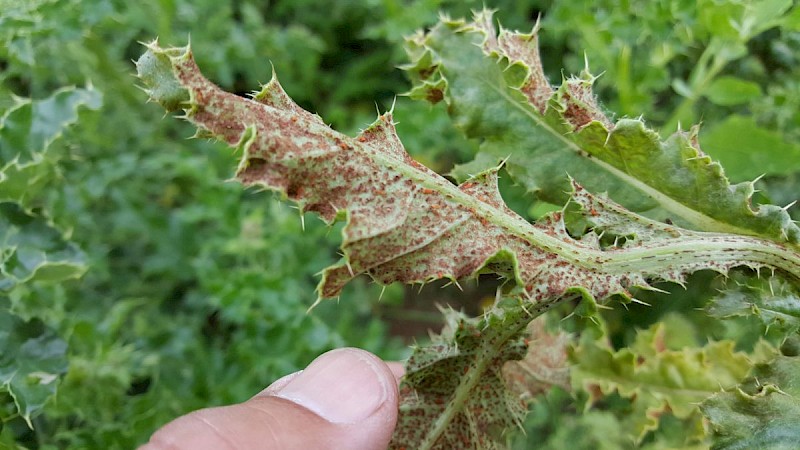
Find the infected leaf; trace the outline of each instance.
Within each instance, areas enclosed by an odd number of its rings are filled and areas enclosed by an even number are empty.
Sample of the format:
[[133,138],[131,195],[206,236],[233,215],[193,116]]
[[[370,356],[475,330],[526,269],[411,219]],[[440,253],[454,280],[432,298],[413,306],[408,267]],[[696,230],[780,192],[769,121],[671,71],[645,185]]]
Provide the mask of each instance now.
[[566,77],[558,88],[551,86],[544,75],[538,51],[538,25],[528,34],[505,30],[495,31],[491,10],[476,13],[473,23],[460,20],[443,20],[427,33],[418,33],[407,41],[407,51],[412,61],[405,68],[415,83],[410,95],[424,99],[433,79],[437,90],[444,86],[442,97],[454,121],[468,136],[481,140],[481,152],[490,155],[492,161],[507,159],[507,170],[515,180],[547,202],[559,204],[566,200],[571,177],[590,191],[608,192],[610,197],[627,208],[663,220],[667,218],[694,229],[761,236],[798,247],[800,240],[800,229],[781,207],[773,205],[752,205],[753,183],[730,184],[722,168],[701,150],[698,143],[698,129],[680,130],[663,140],[640,119],[622,118],[614,122],[599,106],[591,87],[595,79],[587,68],[577,77]]

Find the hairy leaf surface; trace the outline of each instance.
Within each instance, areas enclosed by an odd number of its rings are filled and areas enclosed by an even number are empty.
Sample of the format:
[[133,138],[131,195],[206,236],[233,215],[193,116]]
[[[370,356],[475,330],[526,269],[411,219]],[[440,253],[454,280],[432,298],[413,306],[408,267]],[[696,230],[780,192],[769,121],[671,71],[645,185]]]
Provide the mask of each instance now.
[[504,430],[520,426],[528,405],[523,398],[524,392],[516,385],[506,385],[502,369],[508,361],[521,360],[525,355],[527,348],[521,336],[530,317],[523,309],[504,309],[496,308],[478,320],[471,319],[453,311],[445,311],[446,326],[440,335],[434,336],[430,345],[416,348],[406,365],[406,373],[400,386],[401,394],[400,414],[390,449],[449,449],[453,448],[476,449],[502,448]]
[[680,131],[663,140],[640,119],[623,118],[613,123],[598,105],[591,88],[594,77],[586,70],[578,77],[570,77],[558,88],[551,87],[544,75],[538,51],[538,27],[528,34],[503,30],[495,32],[490,11],[477,13],[472,23],[444,19],[428,33],[415,35],[408,41],[408,51],[413,62],[406,67],[416,84],[409,95],[435,102],[444,100],[453,119],[467,135],[482,140],[481,151],[496,160],[507,158],[508,173],[527,188],[549,202],[559,204],[565,200],[570,176],[591,191],[607,191],[611,198],[634,211],[647,212],[657,218],[671,218],[697,230],[720,231],[763,236],[797,246],[800,241],[800,229],[782,208],[771,205],[752,206],[750,199],[754,191],[752,182],[730,185],[721,167],[701,151],[697,142],[698,130]]

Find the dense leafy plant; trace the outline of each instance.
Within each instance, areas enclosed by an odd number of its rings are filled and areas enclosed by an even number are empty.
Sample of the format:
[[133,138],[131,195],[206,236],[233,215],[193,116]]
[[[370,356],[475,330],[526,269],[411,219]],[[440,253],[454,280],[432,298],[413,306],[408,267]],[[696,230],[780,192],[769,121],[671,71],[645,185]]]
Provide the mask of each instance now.
[[[331,346],[358,345],[389,359],[402,357],[402,346],[387,342],[384,321],[422,329],[442,322],[408,306],[457,297],[467,312],[490,308],[486,316],[446,312],[443,332],[415,350],[403,390],[407,394],[396,443],[464,446],[463,436],[517,448],[762,448],[791,441],[797,414],[796,372],[798,319],[795,209],[777,208],[797,199],[800,168],[797,107],[798,11],[789,1],[539,2],[489,1],[506,27],[528,28],[541,17],[539,66],[532,36],[493,31],[488,14],[475,23],[446,20],[435,26],[439,9],[459,18],[482,3],[434,0],[337,2],[320,9],[318,2],[50,0],[0,2],[0,153],[3,212],[0,302],[0,446],[36,448],[131,448],[173,416],[195,408],[243,400],[271,380],[300,367]],[[380,304],[381,287],[357,278],[344,287],[341,306],[323,301],[307,316],[317,270],[333,263],[325,286],[334,288],[360,270],[387,282],[403,275],[403,267],[366,250],[391,247],[391,235],[359,249],[358,236],[341,220],[332,230],[291,210],[230,182],[230,151],[210,142],[179,140],[192,133],[183,123],[156,119],[129,77],[142,40],[181,41],[189,33],[203,72],[225,90],[242,95],[269,74],[268,57],[294,101],[350,134],[407,88],[399,64],[413,81],[410,97],[437,102],[434,108],[406,97],[357,139],[338,134],[292,107],[319,137],[341,141],[366,166],[353,169],[369,179],[396,157],[391,173],[416,180],[396,192],[413,216],[457,233],[496,231],[483,248],[450,234],[430,242],[442,250],[420,281],[446,274],[456,279],[499,246],[508,248],[482,268],[505,276],[496,305],[494,275],[483,273],[479,289],[458,279],[465,292],[425,288],[418,303],[414,291],[388,286]],[[347,215],[356,232],[393,225],[371,219],[368,206],[390,189],[364,184],[365,207]],[[605,258],[598,271],[547,292],[546,271],[586,275],[586,254]],[[393,117],[413,158],[440,172],[462,183],[460,188],[407,160],[399,140],[386,133]],[[479,252],[443,270],[451,244]],[[546,103],[523,95],[531,70],[541,75],[535,92],[546,94]],[[274,81],[261,100],[291,105]],[[414,227],[397,227],[397,244],[425,236]],[[410,30],[434,27],[408,41],[409,65],[399,44]],[[254,176],[266,169],[257,156],[240,174]],[[337,240],[344,229],[347,258],[335,263]],[[562,68],[581,75],[550,87]],[[620,119],[599,108],[590,86]],[[714,240],[731,238],[739,246],[733,253]],[[264,135],[257,131],[248,149],[254,156]],[[661,282],[667,264],[677,269],[667,277],[684,285]],[[297,139],[290,125],[275,143]],[[528,270],[538,254],[544,262],[538,275]],[[612,150],[640,156],[638,160],[616,158]],[[415,413],[432,419],[414,429]],[[606,74],[591,76],[585,59]],[[291,122],[292,113],[264,109]],[[540,308],[551,310],[526,326]],[[313,194],[294,188],[298,201]],[[666,139],[647,129],[640,114]],[[702,132],[688,126],[702,118]],[[503,200],[491,184],[497,176]],[[306,209],[327,210],[306,200]],[[526,433],[503,433],[521,425]]]
[[[339,296],[345,284],[364,272],[380,283],[425,283],[444,278],[453,281],[494,273],[503,281],[494,304],[481,317],[471,318],[450,311],[445,331],[410,356],[401,386],[401,413],[392,448],[493,448],[504,444],[506,430],[521,423],[525,407],[520,390],[510,389],[502,370],[506,363],[526,358],[525,332],[533,319],[559,304],[581,298],[585,317],[615,296],[626,303],[635,299],[631,289],[659,291],[653,281],[683,284],[691,273],[709,269],[726,276],[734,269],[771,272],[766,283],[779,283],[790,316],[795,313],[800,275],[800,230],[784,208],[766,204],[752,206],[753,182],[730,185],[721,167],[699,149],[696,130],[676,132],[663,141],[639,119],[610,120],[597,104],[591,88],[594,77],[587,71],[553,89],[542,72],[536,29],[530,34],[494,30],[491,12],[483,11],[472,22],[444,19],[428,32],[410,38],[408,49],[413,61],[407,68],[416,84],[409,95],[436,103],[446,100],[449,113],[468,136],[482,138],[481,152],[473,162],[458,169],[474,173],[457,186],[409,157],[397,136],[390,111],[353,138],[333,131],[316,115],[306,112],[290,99],[275,77],[248,100],[222,91],[201,75],[189,48],[163,48],[153,41],[136,65],[148,95],[169,111],[182,111],[198,128],[196,136],[217,138],[235,148],[241,157],[236,176],[244,185],[273,189],[329,223],[344,221],[341,261],[324,270],[318,289],[320,299]],[[699,403],[718,391],[736,388],[756,362],[777,364],[769,344],[761,344],[749,354],[736,351],[734,341],[710,342],[701,348],[671,349],[658,325],[618,352],[586,333],[574,351],[573,383],[595,396],[618,395],[635,409],[624,433],[640,443],[667,411],[693,431],[682,444],[697,444],[703,437]],[[793,409],[770,408],[775,418],[752,418],[752,432],[732,438],[731,418],[742,414],[732,402],[714,395],[703,404],[719,446],[740,445],[747,439],[769,446],[787,445],[796,437],[781,429],[793,421]],[[505,205],[497,186],[501,166],[530,192],[551,203],[569,200],[562,210],[544,215],[532,225]],[[782,392],[771,383],[751,401]],[[768,292],[762,286],[750,285],[750,296]],[[487,167],[504,153],[508,155],[500,167]],[[666,224],[631,211],[657,218],[671,217]],[[609,195],[589,194],[604,189]]]

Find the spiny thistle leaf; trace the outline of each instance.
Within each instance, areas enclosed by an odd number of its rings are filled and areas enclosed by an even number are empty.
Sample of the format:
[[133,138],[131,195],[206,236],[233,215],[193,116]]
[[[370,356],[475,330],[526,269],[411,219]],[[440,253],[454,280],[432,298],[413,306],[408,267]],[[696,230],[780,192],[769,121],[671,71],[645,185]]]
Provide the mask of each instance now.
[[[213,136],[237,148],[242,155],[236,176],[243,184],[280,191],[305,211],[316,211],[327,223],[346,216],[347,223],[343,230],[343,261],[325,270],[318,290],[322,298],[335,297],[349,280],[365,272],[378,282],[422,283],[441,278],[455,279],[493,272],[513,282],[515,295],[536,302],[558,298],[573,290],[600,300],[614,294],[626,295],[628,286],[649,287],[648,277],[682,283],[686,274],[706,268],[724,273],[733,266],[765,267],[800,274],[800,255],[783,244],[726,234],[694,232],[655,222],[631,213],[606,198],[592,195],[574,182],[572,197],[596,228],[577,240],[567,233],[561,213],[555,213],[532,225],[505,206],[497,187],[497,167],[480,173],[457,186],[409,157],[396,135],[390,112],[382,115],[355,139],[331,130],[319,117],[296,106],[274,78],[249,100],[220,90],[201,75],[188,48],[163,49],[153,42],[138,63],[141,80],[153,84],[146,90],[167,109],[185,109],[186,118],[198,126],[199,136]],[[623,237],[612,245],[601,245],[600,233],[606,232]]]
[[772,205],[752,206],[753,182],[730,185],[721,167],[700,150],[697,140],[698,128],[677,132],[663,141],[639,119],[624,118],[614,122],[601,110],[592,91],[593,77],[587,69],[578,77],[566,78],[559,88],[552,87],[545,78],[538,51],[538,25],[528,34],[494,29],[491,10],[476,13],[473,23],[443,19],[429,33],[419,33],[408,40],[407,50],[413,62],[405,67],[414,81],[410,96],[434,102],[445,101],[452,119],[467,135],[482,140],[481,152],[491,156],[482,161],[508,158],[507,169],[514,179],[546,201],[561,205],[569,189],[568,174],[590,191],[609,193],[610,197],[627,208],[660,219],[671,218],[681,224],[695,229],[761,236],[798,246],[800,242],[800,229],[782,208]]
[[16,104],[4,113],[0,119],[0,201],[20,201],[31,198],[48,180],[49,173],[44,155],[49,146],[62,134],[64,129],[78,120],[78,108],[83,107],[95,110],[101,106],[102,95],[90,87],[85,89],[73,88],[64,88],[57,91],[49,97],[41,100],[17,99]]
[[701,408],[703,413],[710,421],[714,439],[713,450],[775,449],[797,449],[800,438],[800,357],[779,356],[768,364],[758,365],[746,382],[726,392],[718,393],[702,403]]
[[737,276],[728,281],[727,285],[737,284],[725,290],[704,309],[713,317],[724,318],[740,316],[756,316],[769,328],[777,328],[787,335],[795,333],[800,329],[800,294],[796,288],[780,279],[768,277],[755,279]]
[[[68,364],[67,357],[67,344],[57,336],[53,330],[45,326],[40,320],[36,319],[26,322],[12,314],[4,308],[0,307],[0,392],[7,391],[13,398],[18,412],[32,429],[31,417],[42,409],[45,404],[55,393],[58,382],[58,377],[66,372]],[[4,421],[9,418],[0,416]]]
[[605,343],[586,339],[572,351],[570,360],[574,364],[571,373],[575,389],[584,389],[592,395],[589,402],[596,402],[604,396],[615,392],[623,397],[631,399],[633,409],[641,413],[632,415],[633,420],[628,423],[631,435],[641,440],[647,432],[657,428],[660,414],[670,410],[677,418],[686,419],[694,416],[698,430],[702,428],[697,408],[698,403],[723,389],[735,386],[746,376],[752,364],[746,354],[734,352],[734,341],[711,342],[700,348],[670,349],[665,338],[665,326],[661,322],[647,330],[639,332],[633,346],[616,351]]
[[[328,128],[319,117],[301,109],[285,93],[275,77],[249,100],[224,92],[203,77],[187,48],[162,48],[154,41],[136,64],[149,96],[168,110],[184,110],[186,119],[198,126],[197,136],[218,138],[242,153],[236,176],[245,185],[278,191],[298,204],[301,211],[315,211],[327,222],[345,218],[341,262],[324,270],[318,290],[321,298],[338,296],[346,282],[363,273],[382,283],[422,283],[441,278],[456,279],[494,272],[507,280],[505,306],[477,319],[451,319],[452,327],[438,341],[441,349],[418,349],[409,365],[403,385],[402,413],[393,447],[398,448],[474,448],[498,445],[501,429],[518,422],[521,398],[507,389],[501,371],[504,362],[524,357],[523,333],[528,322],[558,302],[575,295],[601,300],[615,294],[628,296],[628,286],[650,287],[648,279],[661,279],[681,283],[687,274],[705,268],[725,273],[734,266],[765,267],[795,278],[800,274],[800,256],[785,244],[750,237],[685,230],[634,215],[604,196],[593,196],[573,182],[571,199],[582,209],[593,228],[577,239],[566,231],[561,211],[531,224],[506,207],[497,188],[497,168],[486,170],[457,186],[410,158],[395,133],[391,113],[384,114],[354,139]],[[601,238],[602,233],[619,238],[609,242]]]
[[60,281],[81,276],[86,270],[85,256],[76,245],[64,239],[63,235],[42,217],[26,212],[19,204],[12,202],[0,202],[0,275],[0,291],[7,291],[22,283],[34,280],[45,281]]

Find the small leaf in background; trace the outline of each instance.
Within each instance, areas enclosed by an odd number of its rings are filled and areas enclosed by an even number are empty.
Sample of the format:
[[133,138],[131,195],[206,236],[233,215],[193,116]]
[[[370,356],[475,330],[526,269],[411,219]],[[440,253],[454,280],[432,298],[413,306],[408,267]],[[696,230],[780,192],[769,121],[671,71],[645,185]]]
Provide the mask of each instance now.
[[41,100],[21,100],[0,118],[0,162],[5,164],[16,159],[22,164],[33,160],[61,135],[64,129],[75,122],[78,118],[78,109],[81,105],[91,109],[98,109],[101,104],[102,94],[91,88],[84,89],[66,88],[58,91],[48,98]]
[[731,76],[723,76],[714,80],[710,86],[704,92],[705,96],[712,102],[718,105],[725,106],[739,105],[753,101],[763,95],[760,86],[756,83]]
[[800,171],[800,145],[788,142],[778,133],[760,126],[756,123],[752,117],[737,115],[731,115],[723,121],[707,131],[701,132],[700,139],[705,150],[723,164],[726,174],[733,179],[742,180],[750,180],[763,175],[787,175]]
[[761,320],[768,329],[777,328],[787,335],[792,334],[800,330],[800,297],[796,289],[791,285],[779,279],[773,278],[757,278],[741,279],[735,276],[728,284],[736,284],[733,288],[724,291],[704,308],[710,316],[722,319],[733,317],[754,316]]
[[603,342],[585,339],[571,352],[570,359],[574,365],[571,373],[573,387],[590,393],[589,405],[613,394],[630,399],[634,413],[626,421],[628,428],[627,433],[640,441],[649,432],[658,428],[660,416],[669,411],[679,419],[693,418],[699,427],[699,418],[696,405],[722,388],[735,386],[746,376],[751,364],[746,354],[734,352],[734,341],[711,342],[700,348],[680,346],[680,340],[686,337],[672,331],[663,321],[646,330],[639,331],[633,346],[616,350]]
[[[68,364],[67,359],[67,344],[37,318],[27,322],[14,315],[4,308],[0,308],[0,391],[9,392],[14,399],[18,412],[32,429],[31,417],[42,409],[49,398],[55,394],[58,377],[66,372]],[[4,421],[9,418],[0,417]]]
[[86,271],[85,256],[76,245],[64,239],[63,235],[42,217],[26,212],[19,204],[12,202],[1,202],[0,207],[0,242],[2,246],[0,256],[0,290],[8,290],[20,283],[34,280],[49,281],[58,281],[78,277]]
[[776,450],[796,450],[800,441],[800,373],[800,356],[779,356],[769,363],[757,365],[748,379],[737,387],[717,394],[703,402],[700,407],[703,413],[710,422],[713,433],[713,450],[738,450],[753,449]]
[[21,201],[32,198],[49,182],[50,167],[44,155],[51,143],[60,137],[65,129],[77,121],[79,107],[97,110],[101,106],[102,97],[99,92],[90,87],[85,89],[73,88],[65,88],[57,91],[47,98],[41,100],[17,99],[15,104],[0,117],[0,201]]

